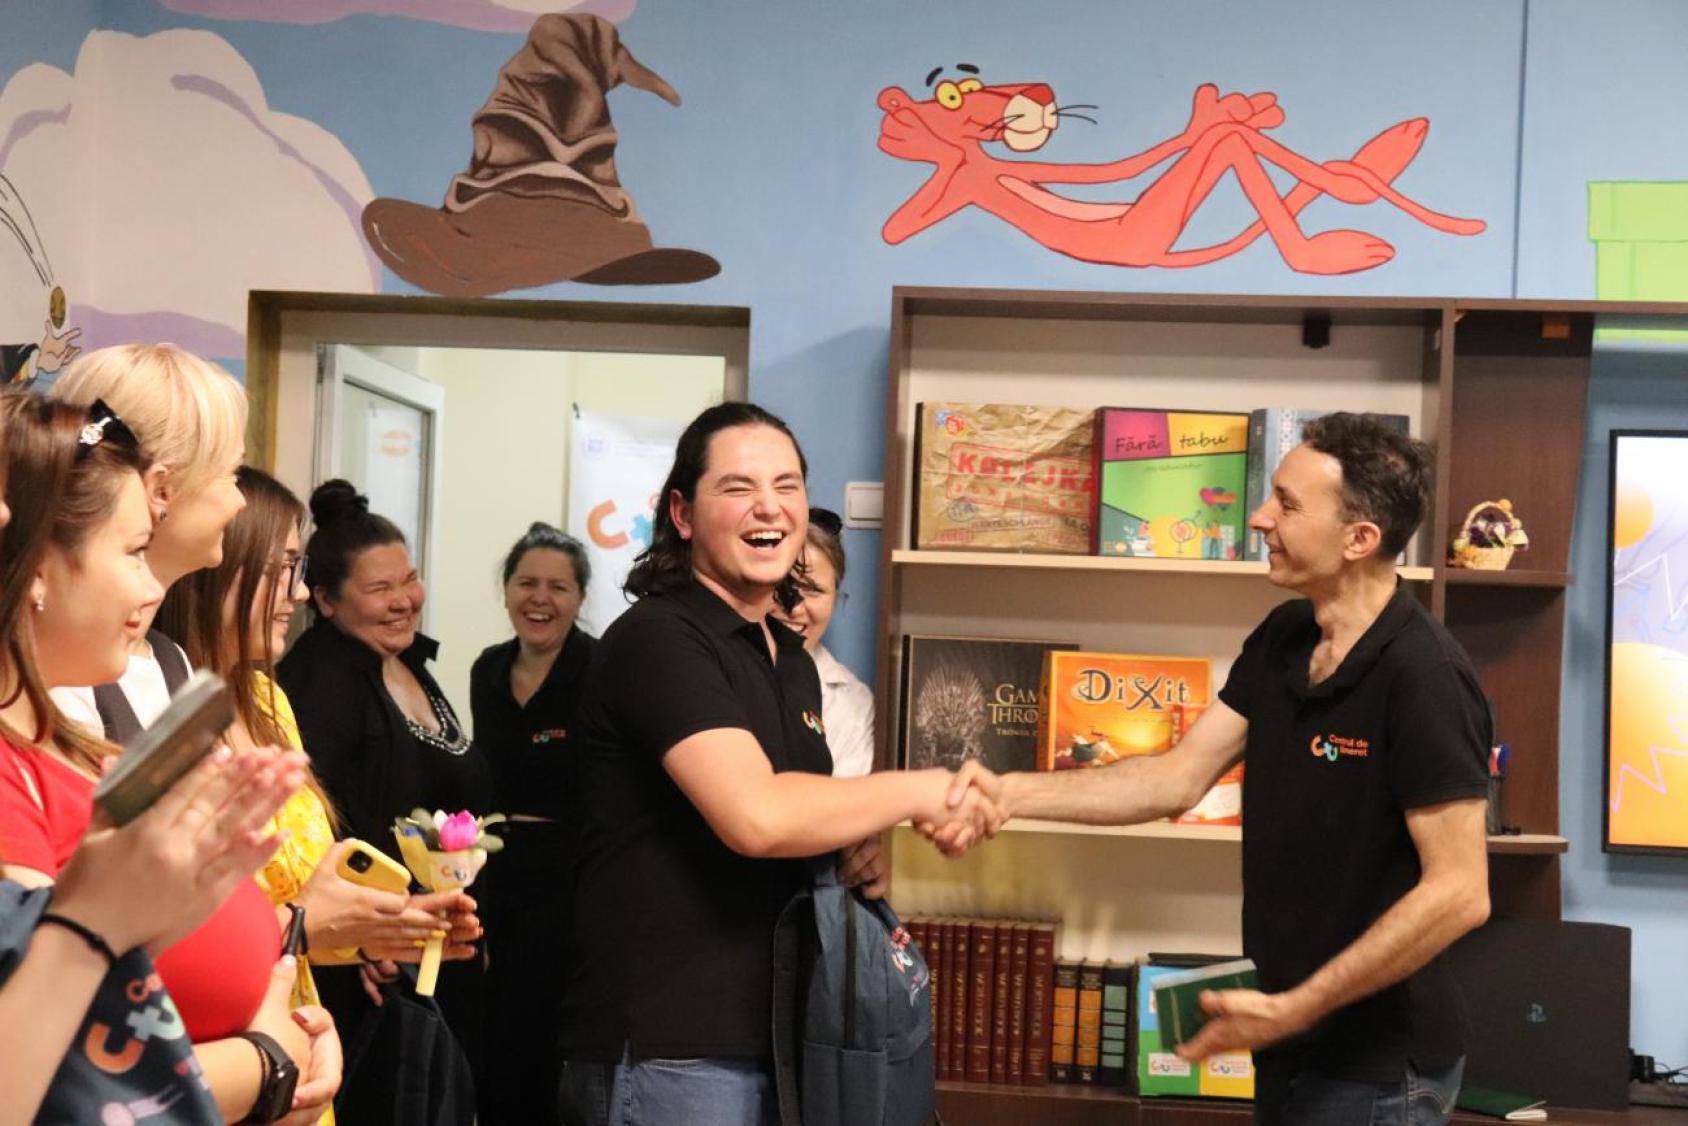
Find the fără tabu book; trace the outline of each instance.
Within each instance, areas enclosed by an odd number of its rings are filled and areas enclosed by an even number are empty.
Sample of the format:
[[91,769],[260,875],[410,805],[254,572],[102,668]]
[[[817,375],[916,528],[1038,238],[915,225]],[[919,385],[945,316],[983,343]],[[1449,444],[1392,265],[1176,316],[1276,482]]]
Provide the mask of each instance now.
[[1070,651],[1077,647],[1069,642],[917,636],[906,636],[903,649],[902,764],[909,769],[940,767],[953,770],[969,759],[976,759],[995,772],[1034,770],[1037,764],[1037,734],[1042,698],[1043,655],[1050,650]]
[[1191,560],[1239,560],[1247,513],[1244,505],[1249,421],[1248,414],[1109,407],[1096,411],[1094,450],[1098,496],[1093,552],[1105,556],[1142,556]]

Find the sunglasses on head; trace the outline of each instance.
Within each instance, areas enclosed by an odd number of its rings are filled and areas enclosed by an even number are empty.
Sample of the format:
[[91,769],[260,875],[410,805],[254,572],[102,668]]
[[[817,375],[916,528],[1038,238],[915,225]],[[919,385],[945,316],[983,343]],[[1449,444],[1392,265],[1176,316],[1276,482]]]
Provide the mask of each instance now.
[[842,519],[835,511],[818,507],[811,507],[809,511],[809,523],[820,530],[835,537],[840,535],[843,527]]
[[102,399],[96,399],[88,409],[87,421],[79,433],[75,459],[79,464],[99,445],[108,441],[128,451],[138,452],[140,448],[138,440],[132,431],[116,412]]

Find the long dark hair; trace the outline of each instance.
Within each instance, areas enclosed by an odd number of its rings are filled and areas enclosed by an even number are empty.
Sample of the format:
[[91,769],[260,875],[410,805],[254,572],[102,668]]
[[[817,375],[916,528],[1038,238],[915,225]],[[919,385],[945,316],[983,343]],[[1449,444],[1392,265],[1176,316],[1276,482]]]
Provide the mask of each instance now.
[[316,600],[319,591],[326,591],[328,597],[338,599],[345,580],[357,556],[369,548],[406,542],[402,532],[389,518],[369,512],[369,501],[348,481],[336,478],[324,482],[312,492],[310,503],[313,531],[306,546],[307,564],[306,583],[312,593],[312,612],[319,613]]
[[675,459],[656,501],[651,545],[638,555],[622,587],[630,600],[678,590],[693,581],[691,542],[681,537],[670,512],[670,497],[677,491],[687,503],[695,502],[697,485],[706,470],[709,444],[716,432],[739,426],[768,426],[785,435],[795,447],[803,474],[807,478],[807,463],[797,439],[785,422],[760,406],[747,402],[729,401],[706,408],[687,427],[677,443]]
[[[192,667],[213,671],[226,681],[236,714],[256,745],[290,745],[292,740],[277,718],[273,665],[279,654],[268,652],[269,637],[265,635],[266,657],[252,661],[251,608],[262,592],[267,603],[274,600],[278,585],[287,580],[275,567],[275,558],[285,544],[289,531],[302,525],[306,509],[291,490],[270,475],[251,466],[240,466],[235,478],[247,504],[224,531],[222,563],[187,575],[169,588],[155,620],[158,627],[182,647]],[[333,822],[332,807],[316,778],[307,772],[307,786],[316,793]],[[266,698],[261,698],[254,671],[265,673]],[[232,620],[224,618],[232,591]]]
[[0,394],[4,438],[0,451],[5,460],[6,499],[13,519],[0,538],[0,669],[9,692],[0,707],[26,696],[37,719],[35,732],[14,731],[0,719],[0,736],[22,745],[55,742],[66,754],[95,770],[116,748],[66,722],[52,701],[39,670],[28,597],[31,581],[51,545],[75,559],[90,535],[113,515],[126,480],[147,470],[149,460],[133,442],[126,427],[119,431],[108,424],[91,444],[85,444],[85,428],[89,427],[89,408],[27,392],[11,391]]

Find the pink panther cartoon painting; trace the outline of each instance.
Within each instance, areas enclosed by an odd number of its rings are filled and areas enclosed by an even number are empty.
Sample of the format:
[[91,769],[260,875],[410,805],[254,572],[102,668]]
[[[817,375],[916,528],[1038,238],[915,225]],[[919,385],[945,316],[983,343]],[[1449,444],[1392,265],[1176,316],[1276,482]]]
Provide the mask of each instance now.
[[[1184,129],[1140,153],[1100,164],[1045,162],[996,156],[985,147],[999,143],[1013,153],[1035,152],[1054,136],[1065,118],[1086,118],[1087,105],[1060,105],[1048,83],[986,85],[971,64],[959,65],[960,79],[940,78],[942,67],[927,76],[933,95],[920,101],[899,87],[886,87],[877,98],[883,115],[878,147],[892,157],[935,166],[929,177],[889,218],[881,231],[886,243],[898,244],[971,205],[991,213],[1051,250],[1088,262],[1129,267],[1192,267],[1227,258],[1267,235],[1290,268],[1308,274],[1347,274],[1374,268],[1392,259],[1396,249],[1378,236],[1354,228],[1304,232],[1297,218],[1307,205],[1323,195],[1353,205],[1387,202],[1434,230],[1465,237],[1482,233],[1484,221],[1441,214],[1413,200],[1391,186],[1424,145],[1430,122],[1417,117],[1386,128],[1346,159],[1315,162],[1267,135],[1286,119],[1273,92],[1221,94],[1212,83],[1197,87]],[[1174,249],[1193,215],[1228,172],[1234,176],[1258,219],[1228,240],[1208,246]],[[1050,185],[1102,184],[1134,179],[1170,160],[1171,164],[1129,203],[1073,200],[1049,190]],[[1266,169],[1271,164],[1297,179],[1283,196]]]

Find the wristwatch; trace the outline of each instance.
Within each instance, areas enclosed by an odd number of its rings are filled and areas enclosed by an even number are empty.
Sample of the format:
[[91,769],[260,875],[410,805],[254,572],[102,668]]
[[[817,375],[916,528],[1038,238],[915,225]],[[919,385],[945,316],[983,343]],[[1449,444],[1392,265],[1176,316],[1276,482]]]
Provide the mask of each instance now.
[[239,1033],[240,1038],[248,1041],[258,1050],[263,1063],[263,1077],[257,1098],[250,1112],[243,1121],[247,1123],[262,1124],[275,1122],[291,1112],[293,1099],[299,1076],[298,1067],[278,1042],[266,1034],[254,1031]]

